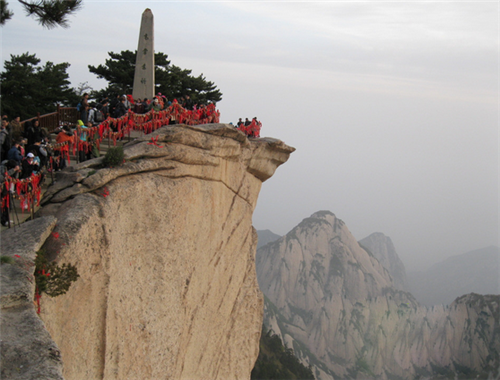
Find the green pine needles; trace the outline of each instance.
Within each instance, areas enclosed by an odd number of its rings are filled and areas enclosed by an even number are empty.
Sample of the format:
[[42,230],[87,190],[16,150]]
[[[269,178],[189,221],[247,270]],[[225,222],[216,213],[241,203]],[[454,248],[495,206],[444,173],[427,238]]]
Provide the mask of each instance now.
[[51,297],[55,297],[66,293],[70,287],[72,283],[78,279],[79,275],[75,266],[66,262],[60,266],[55,262],[49,262],[46,257],[44,250],[39,250],[35,260],[35,281],[38,296],[44,293]]

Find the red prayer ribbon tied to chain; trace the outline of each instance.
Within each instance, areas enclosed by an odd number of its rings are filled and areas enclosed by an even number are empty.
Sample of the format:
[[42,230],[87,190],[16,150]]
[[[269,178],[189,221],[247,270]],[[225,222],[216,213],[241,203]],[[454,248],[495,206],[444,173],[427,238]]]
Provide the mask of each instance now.
[[[51,147],[54,152],[59,152],[59,158],[62,160],[67,160],[69,166],[70,164],[70,156],[69,151],[70,145],[69,141],[67,141],[60,143],[52,144]],[[52,155],[51,158],[52,160]]]
[[78,141],[78,144],[73,144],[74,155],[77,148],[88,152],[94,142],[99,146],[103,139],[109,137],[115,146],[117,140],[122,138],[132,130],[137,130],[141,131],[145,134],[149,134],[163,126],[169,124],[173,121],[179,124],[197,125],[211,123],[219,123],[220,117],[220,113],[213,104],[189,110],[185,109],[175,100],[167,109],[158,111],[151,110],[144,114],[137,114],[132,111],[120,118],[113,118],[109,117],[97,126],[85,129],[80,133],[87,133],[87,141],[81,141],[75,131],[74,141]]
[[26,210],[30,213],[32,205],[36,203],[38,207],[40,202],[41,188],[40,182],[41,178],[41,174],[33,174],[31,177],[19,180],[6,175],[4,186],[8,189],[7,194],[2,199],[1,206],[3,210],[10,207],[10,189],[13,187],[20,201],[22,211]]
[[[123,137],[132,130],[139,130],[147,134],[151,133],[164,125],[168,125],[172,121],[179,124],[196,125],[211,123],[219,123],[220,113],[213,104],[196,108],[192,110],[186,110],[175,100],[167,109],[158,111],[151,110],[144,114],[137,114],[131,111],[120,118],[109,118],[95,127],[85,128],[80,132],[75,131],[73,137],[68,141],[52,145],[52,150],[60,152],[61,159],[67,159],[70,165],[70,148],[75,156],[77,150],[89,152],[95,143],[98,149],[103,139],[107,137],[113,140],[115,146],[118,139]],[[30,211],[35,200],[39,206],[41,191],[40,181],[41,173],[26,179],[20,180],[6,176],[5,185],[9,191],[13,185],[21,203],[22,209]],[[10,193],[1,199],[1,208],[10,207]],[[87,136],[85,142],[80,137],[84,132]],[[161,147],[153,138],[151,144]],[[258,137],[260,126],[260,122],[258,128],[254,127]]]
[[[197,125],[211,123],[218,123],[220,118],[220,112],[216,109],[214,103],[191,110],[186,110],[175,100],[167,109],[159,111],[151,110],[144,114],[137,114],[131,111],[120,118],[113,118],[109,117],[97,126],[89,128],[83,128],[79,131],[74,130],[74,134],[70,140],[65,142],[51,145],[54,151],[59,151],[61,156],[68,160],[68,166],[70,163],[70,148],[74,156],[77,151],[83,151],[89,153],[94,144],[99,148],[104,138],[108,138],[113,141],[113,145],[116,145],[117,140],[122,138],[132,130],[137,130],[141,131],[145,134],[149,134],[172,121],[180,124]],[[81,134],[86,134],[85,141],[80,138]]]

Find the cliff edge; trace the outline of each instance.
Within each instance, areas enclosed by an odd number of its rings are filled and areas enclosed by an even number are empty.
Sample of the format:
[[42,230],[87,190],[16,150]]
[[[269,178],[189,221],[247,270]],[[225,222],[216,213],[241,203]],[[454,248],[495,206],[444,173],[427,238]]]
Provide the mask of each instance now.
[[54,216],[58,222],[42,248],[60,263],[70,262],[77,267],[80,277],[65,295],[55,298],[43,297],[41,316],[62,354],[65,379],[248,379],[257,356],[262,322],[263,302],[255,274],[256,233],[252,226],[252,216],[262,182],[271,177],[278,166],[284,163],[295,149],[278,140],[268,138],[248,139],[243,134],[225,123],[198,126],[177,125],[164,127],[127,145],[124,150],[126,162],[117,168],[101,168],[102,158],[85,162],[58,174],[55,184],[47,191],[40,216]]

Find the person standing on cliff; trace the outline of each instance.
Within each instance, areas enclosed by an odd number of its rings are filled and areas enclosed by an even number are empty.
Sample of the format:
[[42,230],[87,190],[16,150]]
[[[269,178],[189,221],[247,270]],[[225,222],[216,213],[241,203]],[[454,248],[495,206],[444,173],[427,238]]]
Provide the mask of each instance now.
[[22,137],[23,135],[23,128],[20,122],[20,118],[19,116],[10,122],[11,128],[12,139],[14,140]]
[[0,149],[1,161],[3,161],[7,158],[7,154],[10,149],[10,141],[9,143],[10,138],[9,133],[7,129],[8,124],[7,120],[3,119],[2,119],[1,123],[0,138]]
[[186,110],[193,110],[194,103],[193,102],[193,101],[187,93],[184,97],[184,101],[183,106]]
[[15,160],[19,166],[21,163],[23,159],[20,148],[21,146],[22,138],[18,137],[20,138],[15,139],[13,145],[7,154],[7,159],[10,160]]
[[84,93],[84,94],[81,101],[80,110],[80,119],[84,122],[82,123],[86,124],[88,120],[88,112],[90,107],[89,106],[88,100],[89,96],[88,93]]

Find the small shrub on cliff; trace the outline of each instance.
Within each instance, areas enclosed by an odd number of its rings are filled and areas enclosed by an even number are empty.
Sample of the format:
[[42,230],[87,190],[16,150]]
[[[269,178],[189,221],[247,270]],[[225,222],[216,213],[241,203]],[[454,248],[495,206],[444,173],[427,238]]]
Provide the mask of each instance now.
[[3,256],[3,254],[0,258],[1,265],[2,264],[12,264],[14,263],[14,259],[12,257],[8,256]]
[[51,297],[55,297],[66,293],[73,282],[79,277],[77,269],[73,264],[65,263],[60,266],[54,262],[49,262],[45,256],[45,251],[41,250],[37,252],[37,255],[35,261],[35,275],[36,291],[38,296],[44,293]]
[[118,146],[116,147],[110,147],[104,157],[103,162],[103,166],[106,167],[110,167],[110,168],[122,165],[124,162],[124,153],[123,148],[122,146]]

